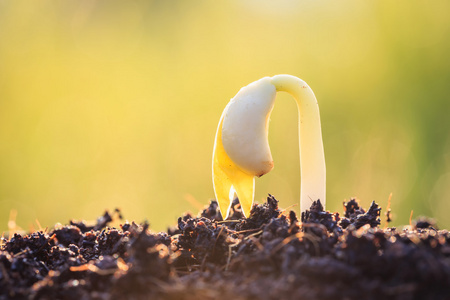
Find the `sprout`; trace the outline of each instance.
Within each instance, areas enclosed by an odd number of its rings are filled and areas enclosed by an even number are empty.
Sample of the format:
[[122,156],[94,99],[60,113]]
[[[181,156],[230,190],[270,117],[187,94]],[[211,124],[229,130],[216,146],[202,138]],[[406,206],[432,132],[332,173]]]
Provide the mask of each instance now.
[[325,163],[318,103],[312,90],[305,82],[298,78],[290,75],[277,75],[273,77],[265,77],[242,88],[230,101],[224,110],[218,125],[213,153],[213,185],[217,201],[222,212],[226,211],[225,217],[227,219],[234,191],[238,196],[244,215],[248,214],[253,204],[255,176],[259,177],[271,171],[274,165],[268,142],[268,124],[277,91],[289,92],[296,100],[299,111],[299,136],[301,179],[301,191],[300,206],[302,211],[309,207],[311,201],[320,199],[325,207]]

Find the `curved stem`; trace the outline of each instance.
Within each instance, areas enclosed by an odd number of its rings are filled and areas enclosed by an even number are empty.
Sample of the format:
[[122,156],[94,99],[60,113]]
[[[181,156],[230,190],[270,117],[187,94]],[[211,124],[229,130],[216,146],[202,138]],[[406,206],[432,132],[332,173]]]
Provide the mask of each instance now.
[[325,208],[326,196],[326,171],[321,129],[319,109],[316,97],[310,87],[302,80],[296,77],[289,75],[277,75],[272,78],[271,83],[275,86],[277,91],[289,92],[296,100],[299,112],[299,146],[300,158],[301,180],[301,188],[300,207],[302,212],[309,208],[312,202],[319,199]]

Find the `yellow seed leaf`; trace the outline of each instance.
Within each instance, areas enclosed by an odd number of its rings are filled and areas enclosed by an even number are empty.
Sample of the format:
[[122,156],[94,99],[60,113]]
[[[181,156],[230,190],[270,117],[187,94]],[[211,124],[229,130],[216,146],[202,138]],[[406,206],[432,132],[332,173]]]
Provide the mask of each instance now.
[[228,156],[226,153],[222,143],[222,136],[221,132],[223,119],[223,116],[220,121],[216,137],[213,156],[213,183],[217,201],[218,201],[219,207],[225,220],[228,216],[231,204],[230,193],[231,188],[234,188],[238,196],[244,216],[248,216],[253,202],[254,194],[254,176],[246,173],[239,168]]

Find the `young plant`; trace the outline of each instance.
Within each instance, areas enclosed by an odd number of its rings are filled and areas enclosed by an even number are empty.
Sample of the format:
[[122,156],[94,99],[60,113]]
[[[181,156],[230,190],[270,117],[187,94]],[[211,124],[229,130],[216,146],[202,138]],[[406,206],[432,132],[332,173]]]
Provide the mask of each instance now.
[[312,201],[320,199],[325,207],[326,179],[325,163],[318,103],[312,90],[302,79],[289,75],[277,75],[273,77],[265,77],[242,88],[225,108],[220,119],[216,135],[213,153],[213,184],[216,198],[219,204],[219,209],[228,217],[230,207],[235,191],[238,197],[245,217],[249,214],[254,198],[254,191],[255,177],[259,177],[271,171],[274,165],[268,141],[268,129],[270,114],[273,108],[276,92],[280,91],[287,92],[293,96],[297,103],[299,114],[299,137],[301,180],[301,192],[300,205],[301,211],[305,211],[310,205]]

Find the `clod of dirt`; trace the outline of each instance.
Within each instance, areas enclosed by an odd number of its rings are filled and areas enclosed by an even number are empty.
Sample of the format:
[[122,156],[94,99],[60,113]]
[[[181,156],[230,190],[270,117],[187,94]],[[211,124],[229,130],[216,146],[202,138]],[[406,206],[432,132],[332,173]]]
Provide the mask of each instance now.
[[375,227],[380,225],[380,214],[381,208],[379,208],[377,204],[373,201],[367,212],[361,207],[359,205],[356,199],[352,199],[349,201],[344,203],[345,213],[343,217],[340,222],[340,226],[344,229],[351,225],[352,225],[357,229],[367,224],[371,227]]

